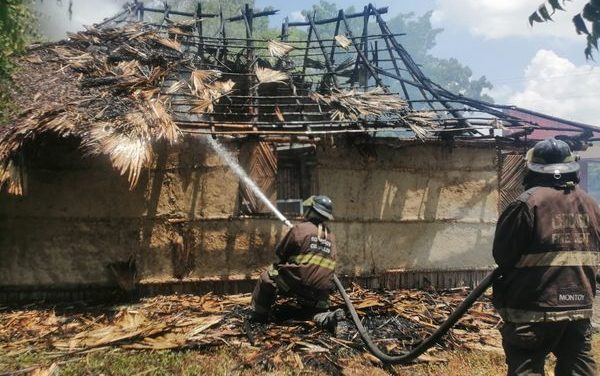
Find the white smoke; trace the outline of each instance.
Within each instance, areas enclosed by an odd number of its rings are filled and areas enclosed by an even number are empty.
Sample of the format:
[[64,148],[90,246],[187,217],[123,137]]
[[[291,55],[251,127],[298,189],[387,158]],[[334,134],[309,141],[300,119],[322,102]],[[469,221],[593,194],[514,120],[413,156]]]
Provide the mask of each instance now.
[[[66,38],[66,32],[74,32],[83,30],[85,25],[90,25],[101,22],[104,19],[116,15],[128,1],[125,0],[36,0],[34,4],[34,10],[38,18],[39,32],[43,40],[54,41]],[[71,7],[72,13],[69,13],[70,2],[73,2]]]

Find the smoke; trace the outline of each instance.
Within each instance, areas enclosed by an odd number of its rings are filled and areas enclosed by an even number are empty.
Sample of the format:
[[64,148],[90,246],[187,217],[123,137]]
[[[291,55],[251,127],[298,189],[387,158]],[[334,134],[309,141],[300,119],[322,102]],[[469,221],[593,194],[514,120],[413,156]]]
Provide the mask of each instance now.
[[[34,10],[38,18],[39,33],[43,40],[54,41],[66,38],[66,32],[76,32],[84,29],[84,25],[90,25],[100,22],[104,19],[112,16],[120,11],[127,0],[36,0],[34,4]],[[71,13],[68,11],[71,7]]]

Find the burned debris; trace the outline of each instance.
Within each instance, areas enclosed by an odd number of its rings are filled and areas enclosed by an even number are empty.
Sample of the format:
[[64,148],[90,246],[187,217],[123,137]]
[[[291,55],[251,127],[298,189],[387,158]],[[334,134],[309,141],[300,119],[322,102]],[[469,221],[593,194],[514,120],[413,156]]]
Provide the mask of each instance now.
[[[25,310],[4,307],[0,312],[0,351],[13,356],[33,351],[50,351],[58,358],[114,347],[133,350],[183,349],[188,348],[205,349],[224,345],[238,347],[242,356],[240,367],[256,367],[270,370],[286,362],[292,366],[318,368],[330,374],[339,374],[344,368],[344,359],[366,353],[354,327],[349,322],[341,324],[334,336],[315,327],[313,321],[304,321],[297,315],[298,309],[292,301],[282,301],[274,324],[249,323],[245,318],[250,295],[217,296],[209,294],[201,296],[161,296],[144,299],[137,305],[109,307],[74,305],[46,308],[33,306]],[[438,293],[412,290],[376,292],[353,285],[350,295],[366,326],[382,347],[392,354],[397,354],[413,346],[433,331],[464,297],[465,290],[457,290]],[[473,349],[496,352],[500,350],[496,327],[500,321],[499,317],[491,313],[489,300],[485,299],[475,304],[445,340],[425,356],[422,361],[443,361],[440,350],[457,349]],[[375,358],[365,355],[362,359],[379,364]],[[342,300],[335,297],[334,306],[341,306]]]

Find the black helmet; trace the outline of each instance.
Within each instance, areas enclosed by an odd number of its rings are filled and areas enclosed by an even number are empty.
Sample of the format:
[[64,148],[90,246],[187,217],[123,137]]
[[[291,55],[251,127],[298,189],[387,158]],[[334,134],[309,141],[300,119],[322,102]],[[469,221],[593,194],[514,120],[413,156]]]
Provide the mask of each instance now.
[[579,159],[577,155],[573,154],[569,146],[565,141],[549,138],[539,142],[532,148],[528,151],[525,158],[527,162],[528,169],[537,173],[550,174],[557,176],[567,173],[577,172],[579,168],[577,161]]
[[328,196],[320,195],[313,195],[307,199],[303,202],[303,206],[312,208],[319,214],[325,218],[330,220],[334,219],[332,214],[333,210],[333,205],[332,201]]

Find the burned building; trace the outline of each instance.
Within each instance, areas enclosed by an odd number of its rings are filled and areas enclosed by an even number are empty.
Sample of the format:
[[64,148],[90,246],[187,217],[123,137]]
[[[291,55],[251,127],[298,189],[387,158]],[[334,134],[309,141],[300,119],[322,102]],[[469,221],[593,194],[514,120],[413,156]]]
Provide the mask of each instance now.
[[[449,286],[474,283],[493,266],[491,243],[499,209],[519,193],[523,151],[531,144],[530,134],[545,127],[508,111],[534,112],[478,101],[450,92],[428,79],[384,22],[385,9],[367,5],[362,12],[300,22],[284,22],[279,36],[268,39],[254,35],[254,22],[276,11],[255,11],[246,5],[238,14],[204,13],[200,3],[195,12],[148,8],[137,2],[128,4],[122,13],[62,42],[32,46],[20,60],[13,97],[20,107],[0,133],[0,299],[12,301],[42,298],[76,298],[111,294],[120,287],[144,294],[173,291],[236,291],[250,287],[257,272],[273,261],[273,248],[286,229],[254,192],[231,168],[215,144],[227,150],[271,201],[293,221],[301,216],[301,200],[312,194],[326,193],[335,201],[334,229],[340,250],[337,274],[377,287]],[[564,137],[576,148],[584,148],[597,130],[594,126],[561,120],[573,130]],[[229,34],[232,25],[243,25],[244,37]]]

